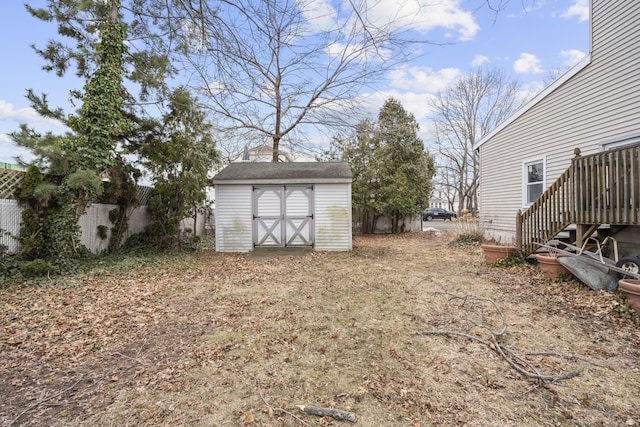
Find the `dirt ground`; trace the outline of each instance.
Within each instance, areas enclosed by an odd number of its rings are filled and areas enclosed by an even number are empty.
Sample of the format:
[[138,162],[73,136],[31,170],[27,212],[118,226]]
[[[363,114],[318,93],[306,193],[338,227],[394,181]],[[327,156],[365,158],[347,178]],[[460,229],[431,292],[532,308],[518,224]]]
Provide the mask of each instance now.
[[544,279],[535,265],[527,264],[502,268],[485,265],[479,247],[447,247],[452,235],[426,232],[392,236],[356,237],[352,253],[311,253],[295,257],[250,258],[245,254],[220,254],[206,248],[192,255],[164,257],[136,266],[97,269],[89,276],[56,279],[46,286],[16,287],[0,290],[2,310],[0,345],[0,421],[1,425],[106,426],[303,426],[348,425],[352,423],[302,413],[296,405],[310,405],[353,412],[362,426],[640,426],[640,329],[629,317],[618,295],[592,291],[575,281],[556,282]]

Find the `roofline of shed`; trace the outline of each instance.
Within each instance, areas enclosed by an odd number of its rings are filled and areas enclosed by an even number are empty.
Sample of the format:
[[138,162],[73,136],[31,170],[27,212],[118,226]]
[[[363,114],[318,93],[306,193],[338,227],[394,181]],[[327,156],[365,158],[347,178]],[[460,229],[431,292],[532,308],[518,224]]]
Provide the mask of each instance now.
[[521,108],[491,131],[473,146],[473,150],[478,150],[481,146],[537,104],[545,98],[556,89],[578,73],[580,71],[590,64],[591,60],[591,54],[587,54],[584,58],[568,70],[556,80],[535,96]]
[[308,177],[303,179],[254,179],[250,180],[246,179],[228,180],[214,180],[211,182],[215,185],[301,185],[324,184],[343,184],[347,183],[351,184],[353,180],[352,179],[338,178],[318,178],[310,180]]

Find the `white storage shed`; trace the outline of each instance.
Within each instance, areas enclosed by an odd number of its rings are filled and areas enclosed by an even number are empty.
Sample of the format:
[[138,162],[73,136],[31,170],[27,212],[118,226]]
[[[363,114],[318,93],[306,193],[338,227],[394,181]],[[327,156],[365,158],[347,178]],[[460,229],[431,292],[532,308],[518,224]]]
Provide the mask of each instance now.
[[345,162],[304,162],[274,163],[244,162],[230,164],[213,178],[215,189],[215,218],[216,250],[220,252],[250,252],[256,247],[308,247],[325,251],[347,251],[352,249],[351,185],[353,173]]

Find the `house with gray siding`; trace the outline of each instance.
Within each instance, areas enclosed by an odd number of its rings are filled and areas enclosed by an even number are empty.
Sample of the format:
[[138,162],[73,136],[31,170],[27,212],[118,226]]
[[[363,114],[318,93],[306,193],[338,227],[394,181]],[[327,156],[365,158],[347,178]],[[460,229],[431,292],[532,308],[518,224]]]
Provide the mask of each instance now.
[[351,185],[352,173],[348,165],[342,162],[288,162],[282,163],[264,162],[245,162],[230,164],[215,176],[212,182],[215,187],[216,199],[215,229],[216,250],[220,252],[250,252],[256,247],[310,247],[316,250],[333,251],[347,251],[352,249]]
[[560,233],[570,233],[573,241],[579,243],[600,229],[609,228],[611,233],[621,232],[621,239],[625,235],[638,236],[637,226],[640,222],[640,33],[640,1],[591,0],[590,52],[578,63],[475,145],[479,153],[480,177],[479,203],[481,223],[486,237],[505,243],[518,245],[531,252],[537,247],[536,243],[547,241]]

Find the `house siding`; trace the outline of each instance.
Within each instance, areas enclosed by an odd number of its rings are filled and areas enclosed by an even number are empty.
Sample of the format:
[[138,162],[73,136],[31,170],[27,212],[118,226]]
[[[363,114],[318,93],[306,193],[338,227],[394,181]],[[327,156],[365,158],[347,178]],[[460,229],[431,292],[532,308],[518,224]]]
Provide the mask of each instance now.
[[591,61],[586,67],[527,110],[500,131],[480,144],[480,211],[486,236],[508,243],[514,240],[516,212],[523,207],[522,161],[541,157],[546,160],[545,181],[547,188],[567,169],[576,148],[580,148],[583,156],[600,151],[602,142],[640,135],[640,35],[636,29],[640,23],[640,2],[615,2],[603,0],[592,0],[592,44]]
[[247,252],[253,250],[252,229],[252,223],[253,219],[252,208],[252,185],[216,185],[216,210],[215,219],[216,241],[216,250],[219,252]]
[[351,185],[352,184],[319,184],[315,186],[315,250],[338,251],[347,251],[352,249]]

